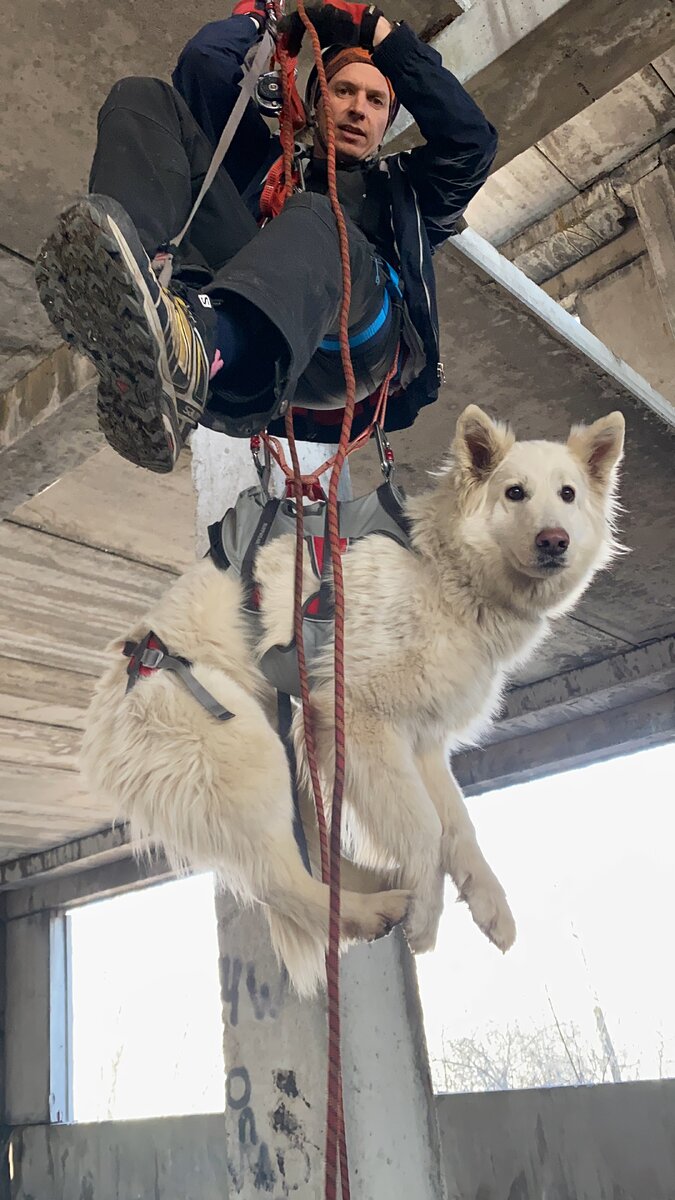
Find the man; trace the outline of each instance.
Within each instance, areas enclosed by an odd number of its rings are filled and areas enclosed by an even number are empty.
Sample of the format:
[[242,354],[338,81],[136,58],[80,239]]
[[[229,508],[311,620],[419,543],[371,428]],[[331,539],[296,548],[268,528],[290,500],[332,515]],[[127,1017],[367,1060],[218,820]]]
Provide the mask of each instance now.
[[[37,276],[41,300],[64,339],[93,360],[99,372],[98,410],[101,427],[111,445],[128,460],[156,471],[170,471],[196,422],[238,437],[264,429],[283,433],[283,414],[292,405],[296,437],[333,442],[338,436],[346,392],[337,335],[342,286],[337,228],[327,195],[325,115],[314,71],[305,96],[313,143],[302,165],[303,182],[278,216],[260,225],[268,173],[281,149],[252,103],[176,257],[172,282],[166,287],[157,279],[170,242],[184,225],[238,91],[244,57],[261,36],[266,20],[263,0],[240,0],[231,18],[208,25],[185,47],[173,76],[175,89],[160,80],[132,78],[117,83],[101,109],[89,196],[65,210],[38,257]],[[442,377],[431,254],[450,235],[469,200],[485,181],[496,150],[496,132],[438,56],[403,23],[393,26],[377,8],[341,1],[308,11],[322,43],[336,136],[339,196],[347,218],[352,284],[348,329],[357,385],[355,433],[369,424],[372,398],[389,373],[401,346],[387,417],[389,431],[411,425],[421,407],[435,400]],[[400,101],[416,120],[427,143],[407,153],[381,158],[379,149]],[[287,19],[287,37],[299,49],[298,16]]]

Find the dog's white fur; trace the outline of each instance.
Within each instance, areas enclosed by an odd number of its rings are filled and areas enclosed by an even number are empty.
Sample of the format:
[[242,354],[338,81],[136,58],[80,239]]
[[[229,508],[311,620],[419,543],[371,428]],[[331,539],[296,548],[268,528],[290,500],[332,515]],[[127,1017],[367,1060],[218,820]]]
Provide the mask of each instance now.
[[[504,952],[513,942],[516,928],[502,888],[481,853],[461,793],[448,766],[451,751],[475,738],[496,709],[508,673],[527,658],[547,633],[550,620],[569,609],[614,551],[613,522],[618,463],[622,455],[624,423],[620,412],[572,430],[567,444],[517,441],[508,430],[472,405],[460,416],[449,459],[428,494],[409,501],[413,553],[385,537],[373,535],[355,544],[344,559],[346,598],[347,766],[345,800],[350,857],[378,873],[354,892],[346,890],[356,871],[347,865],[342,894],[343,938],[375,938],[404,918],[411,946],[418,952],[433,947],[442,907],[444,875],[450,875],[480,928]],[[114,643],[115,659],[97,687],[88,718],[81,760],[91,787],[111,800],[117,813],[129,819],[135,839],[161,845],[176,867],[210,868],[235,896],[265,905],[274,944],[299,993],[310,994],[321,980],[328,921],[327,888],[305,871],[293,836],[291,788],[286,756],[270,717],[270,695],[256,662],[269,646],[291,640],[294,539],[284,537],[263,548],[256,564],[266,634],[252,650],[240,608],[240,579],[204,560],[185,574],[128,636],[138,640],[151,627],[174,652],[190,658],[196,677],[236,718],[219,724],[169,672],[158,672],[125,695],[125,661]],[[322,663],[312,700],[324,795],[330,795],[333,763],[332,660]],[[544,529],[563,527],[570,546],[557,566],[539,552],[534,539]],[[306,814],[308,789],[300,712],[293,723]],[[505,495],[516,484],[525,490],[519,502]],[[564,486],[575,488],[574,502],[562,500]],[[315,585],[307,574],[306,595]]]

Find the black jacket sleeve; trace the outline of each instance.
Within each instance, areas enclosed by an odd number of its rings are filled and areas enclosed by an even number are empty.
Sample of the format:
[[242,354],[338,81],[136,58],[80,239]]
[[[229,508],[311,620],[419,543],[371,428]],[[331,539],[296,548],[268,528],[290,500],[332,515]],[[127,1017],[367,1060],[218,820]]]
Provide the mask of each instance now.
[[445,68],[437,51],[420,40],[410,27],[402,22],[373,50],[373,63],[390,81],[399,100],[415,120],[427,144],[402,153],[398,157],[416,192],[424,224],[432,247],[446,239],[467,205],[486,180],[497,150],[497,132],[452,73]]
[[[208,23],[189,41],[181,53],[172,76],[174,86],[186,102],[197,122],[215,148],[227,120],[239,94],[245,56],[260,36],[258,25],[246,14]],[[225,159],[225,165],[239,191],[243,191],[269,157],[271,134],[255,104],[250,100]]]

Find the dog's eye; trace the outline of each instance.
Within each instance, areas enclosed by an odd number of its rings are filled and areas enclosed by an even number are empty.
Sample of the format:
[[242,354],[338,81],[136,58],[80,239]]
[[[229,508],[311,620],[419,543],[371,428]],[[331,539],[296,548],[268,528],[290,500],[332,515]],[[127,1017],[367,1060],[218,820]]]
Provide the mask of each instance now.
[[508,500],[518,502],[525,499],[525,492],[523,487],[519,485],[513,485],[506,489],[505,495]]
[[575,489],[568,485],[561,487],[560,496],[565,503],[571,503],[575,500],[576,494]]

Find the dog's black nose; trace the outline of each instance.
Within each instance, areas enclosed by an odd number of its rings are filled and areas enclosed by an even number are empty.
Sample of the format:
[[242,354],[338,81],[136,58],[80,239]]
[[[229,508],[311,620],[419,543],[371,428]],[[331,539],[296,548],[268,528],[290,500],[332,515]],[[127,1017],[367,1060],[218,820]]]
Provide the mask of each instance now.
[[535,543],[538,549],[548,555],[556,557],[564,554],[568,548],[570,539],[566,530],[561,527],[543,528],[536,536]]

